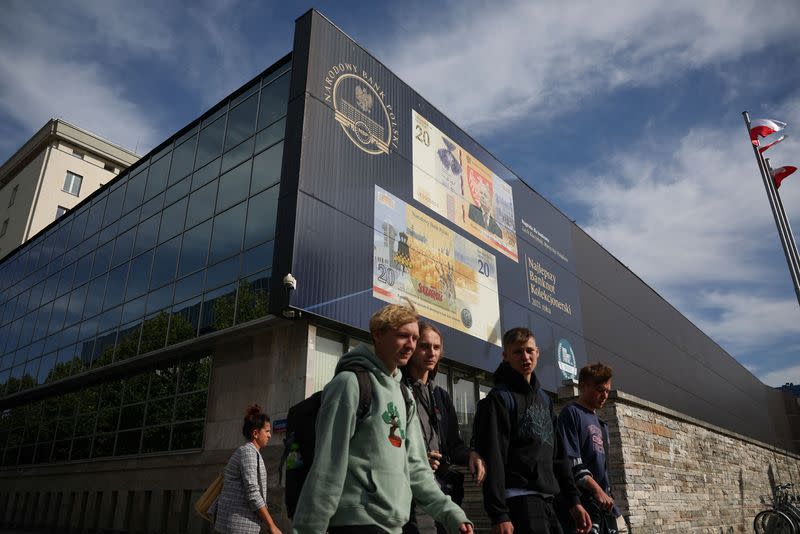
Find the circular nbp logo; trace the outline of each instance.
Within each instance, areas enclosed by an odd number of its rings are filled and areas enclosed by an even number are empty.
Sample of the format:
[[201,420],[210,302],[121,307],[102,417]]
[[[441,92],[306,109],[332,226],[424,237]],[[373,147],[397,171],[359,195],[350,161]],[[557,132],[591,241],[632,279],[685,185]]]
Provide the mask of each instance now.
[[394,114],[391,109],[383,100],[384,94],[371,78],[366,78],[355,73],[345,72],[338,75],[332,85],[331,98],[335,113],[335,118],[351,141],[364,152],[375,155],[388,154],[390,148],[394,143]]
[[572,347],[568,340],[562,338],[559,342],[557,348],[557,360],[563,379],[575,379],[577,376],[577,371],[575,355]]

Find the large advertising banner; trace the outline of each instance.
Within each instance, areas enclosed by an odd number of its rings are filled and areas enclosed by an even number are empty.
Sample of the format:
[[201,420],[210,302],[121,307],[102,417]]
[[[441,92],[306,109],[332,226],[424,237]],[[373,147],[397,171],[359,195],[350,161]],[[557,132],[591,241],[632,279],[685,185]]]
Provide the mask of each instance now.
[[413,198],[513,260],[518,261],[512,188],[476,158],[457,144],[416,111],[412,109],[413,139],[412,143],[413,159]]
[[498,346],[501,340],[499,301],[497,285],[497,269],[494,255],[456,233],[379,187],[375,185],[375,235],[373,261],[373,296],[385,301],[395,303],[409,302],[425,317]]

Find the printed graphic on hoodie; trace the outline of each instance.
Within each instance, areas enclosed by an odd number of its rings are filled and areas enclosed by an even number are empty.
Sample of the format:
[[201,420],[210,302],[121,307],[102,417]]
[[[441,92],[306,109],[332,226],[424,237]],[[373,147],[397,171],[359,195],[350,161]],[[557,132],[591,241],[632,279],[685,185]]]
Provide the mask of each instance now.
[[389,442],[395,447],[401,447],[402,443],[405,438],[405,435],[401,425],[399,412],[393,402],[389,402],[386,409],[382,414],[382,418],[385,423],[390,426],[388,438]]
[[518,435],[524,439],[529,439],[538,438],[544,443],[552,446],[554,442],[554,431],[548,407],[539,403],[533,403],[526,411],[519,424]]

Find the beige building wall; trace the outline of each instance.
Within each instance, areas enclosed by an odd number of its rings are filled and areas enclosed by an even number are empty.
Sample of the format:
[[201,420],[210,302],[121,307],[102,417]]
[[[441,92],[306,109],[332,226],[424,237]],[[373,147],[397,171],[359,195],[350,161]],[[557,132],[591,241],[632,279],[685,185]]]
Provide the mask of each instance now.
[[[5,233],[0,238],[0,259],[55,221],[59,206],[70,210],[139,159],[138,155],[68,123],[52,118],[7,161],[0,166],[0,231],[7,220]],[[82,177],[80,189],[77,196],[64,190],[67,171]],[[9,206],[13,194],[14,202]]]

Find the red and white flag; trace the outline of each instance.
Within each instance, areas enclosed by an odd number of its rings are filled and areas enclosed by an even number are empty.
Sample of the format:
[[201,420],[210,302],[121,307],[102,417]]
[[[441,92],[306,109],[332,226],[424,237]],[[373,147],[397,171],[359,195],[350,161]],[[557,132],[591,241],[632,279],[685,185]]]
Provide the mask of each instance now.
[[797,170],[797,167],[791,166],[784,166],[771,170],[771,173],[776,189],[780,187],[781,182]]
[[754,119],[750,125],[750,135],[751,141],[754,146],[759,146],[758,137],[765,137],[780,131],[788,125],[783,122],[770,119]]
[[786,135],[782,135],[776,140],[764,146],[759,148],[759,152],[763,154],[766,150],[775,145],[783,141],[786,137]]

